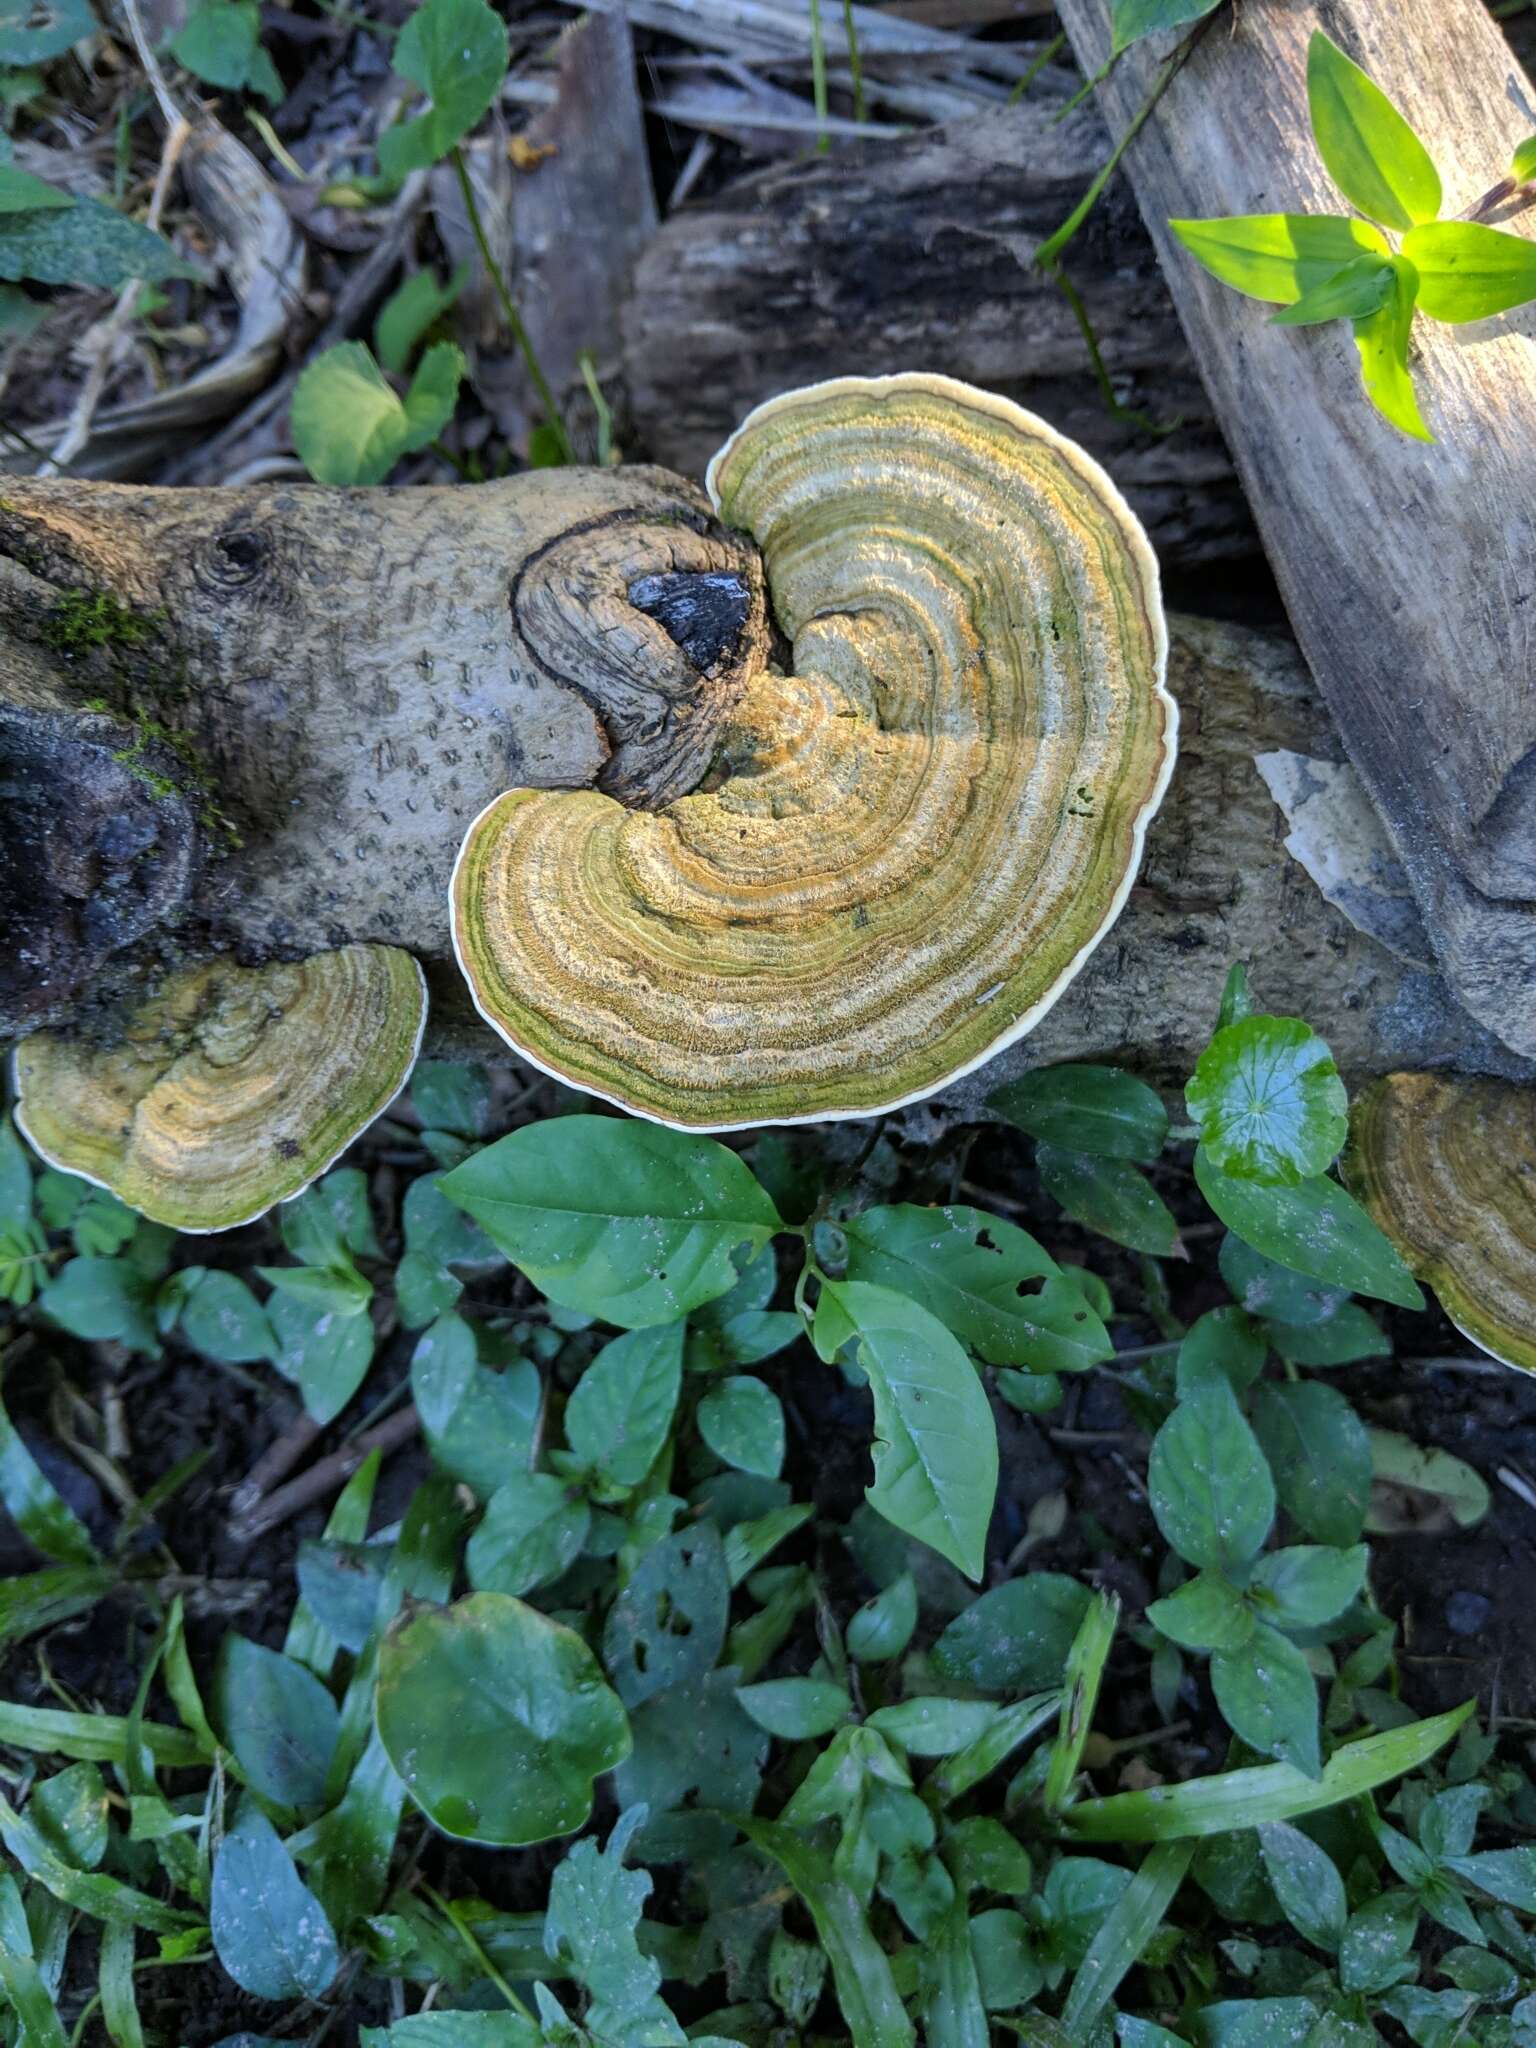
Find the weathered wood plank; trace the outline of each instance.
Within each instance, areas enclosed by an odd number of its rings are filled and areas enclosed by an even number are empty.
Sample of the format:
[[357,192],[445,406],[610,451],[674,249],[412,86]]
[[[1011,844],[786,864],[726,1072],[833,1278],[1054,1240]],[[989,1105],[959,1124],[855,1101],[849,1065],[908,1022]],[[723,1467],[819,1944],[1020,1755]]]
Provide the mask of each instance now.
[[[1176,79],[1128,155],[1126,165],[1307,658],[1405,863],[1442,965],[1468,1008],[1513,1047],[1536,1053],[1536,551],[1536,364],[1529,313],[1456,329],[1418,320],[1414,373],[1435,446],[1401,436],[1366,405],[1348,327],[1296,330],[1271,327],[1263,309],[1208,278],[1170,235],[1168,217],[1343,209],[1310,139],[1305,92],[1306,44],[1323,27],[1391,94],[1428,145],[1445,178],[1447,214],[1465,209],[1501,175],[1511,147],[1530,126],[1526,80],[1479,0],[1296,0],[1284,6],[1247,5],[1218,21]],[[1101,89],[1100,100],[1117,135],[1141,106],[1168,44],[1133,49]],[[1061,13],[1085,71],[1099,68],[1109,48],[1107,0],[1061,0]]]

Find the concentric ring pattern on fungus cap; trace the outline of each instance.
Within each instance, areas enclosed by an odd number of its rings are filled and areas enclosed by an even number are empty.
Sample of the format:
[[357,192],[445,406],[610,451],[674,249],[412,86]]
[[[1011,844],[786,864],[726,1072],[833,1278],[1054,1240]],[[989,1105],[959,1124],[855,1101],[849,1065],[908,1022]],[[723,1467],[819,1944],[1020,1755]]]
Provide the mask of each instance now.
[[452,912],[458,957],[480,1011],[517,1050],[546,1070],[654,1120],[705,1129],[866,1115],[926,1095],[1028,1031],[1062,992],[1121,909],[1173,762],[1177,710],[1164,685],[1166,642],[1155,560],[1139,522],[1087,454],[1014,405],[943,378],[907,376],[814,385],[755,410],[711,464],[708,488],[723,518],[759,542],[778,625],[793,645],[793,674],[759,673],[727,728],[709,788],[647,814],[592,792],[509,791],[470,827],[454,876]]
[[144,1216],[191,1233],[232,1228],[299,1194],[381,1113],[404,1085],[419,1050],[427,1012],[424,977],[409,953],[383,945],[357,944],[295,962],[247,969],[221,959],[180,969],[131,1017],[123,1043],[108,1050],[43,1032],[23,1039],[16,1051],[17,1121],[37,1151],[52,1164],[108,1188]]
[[1345,1180],[1418,1277],[1431,1287],[1451,1321],[1474,1343],[1504,1364],[1536,1372],[1536,1089],[1490,1078],[1400,1071],[1371,1084],[1352,1106],[1350,1143],[1343,1162]]

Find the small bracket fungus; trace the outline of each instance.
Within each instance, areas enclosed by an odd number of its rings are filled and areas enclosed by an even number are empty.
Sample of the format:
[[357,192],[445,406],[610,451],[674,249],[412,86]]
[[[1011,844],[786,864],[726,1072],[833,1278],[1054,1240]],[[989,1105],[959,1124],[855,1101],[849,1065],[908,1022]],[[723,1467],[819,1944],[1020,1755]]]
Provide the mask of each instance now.
[[1155,561],[1142,529],[1108,478],[1082,450],[1018,407],[945,378],[912,375],[821,384],[760,406],[710,464],[708,487],[721,516],[759,542],[778,625],[794,649],[791,675],[757,665],[724,719],[702,785],[654,810],[630,809],[604,792],[509,790],[470,826],[454,873],[451,906],[456,952],[479,1011],[517,1051],[548,1072],[657,1121],[706,1129],[867,1115],[928,1094],[1029,1030],[1060,995],[1121,910],[1172,767],[1177,710],[1164,685],[1166,642]]
[[294,963],[244,969],[221,959],[179,970],[133,1015],[122,1042],[108,1051],[50,1033],[33,1033],[16,1048],[17,1121],[37,1151],[53,1165],[106,1187],[147,1217],[189,1233],[235,1228],[303,1191],[391,1101],[410,1075],[426,1022],[425,980],[412,956],[394,947],[358,943]]
[[1431,1286],[1450,1320],[1475,1344],[1505,1364],[1536,1372],[1536,1089],[1490,1078],[1399,1071],[1374,1083],[1357,1100],[1352,1111],[1350,1144],[1343,1163],[1346,1180],[1419,1278]]

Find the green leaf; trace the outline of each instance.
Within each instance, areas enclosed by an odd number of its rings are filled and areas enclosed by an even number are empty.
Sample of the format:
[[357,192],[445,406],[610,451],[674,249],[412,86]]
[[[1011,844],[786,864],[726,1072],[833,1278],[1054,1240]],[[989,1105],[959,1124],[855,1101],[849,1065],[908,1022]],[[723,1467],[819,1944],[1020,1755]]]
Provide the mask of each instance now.
[[508,68],[508,45],[505,25],[486,0],[425,0],[409,18],[394,47],[394,70],[431,95],[431,109],[380,136],[378,152],[381,168],[393,179],[436,162],[460,141],[491,106]]
[[1390,258],[1396,280],[1396,290],[1377,312],[1353,323],[1366,395],[1387,420],[1414,438],[1430,442],[1434,438],[1422,420],[1408,368],[1408,348],[1419,277],[1413,265],[1400,255]]
[[187,1342],[205,1356],[230,1363],[247,1363],[271,1357],[278,1345],[265,1311],[245,1283],[231,1273],[197,1268],[198,1277],[186,1294],[180,1316],[180,1329]]
[[918,1615],[918,1602],[915,1581],[910,1573],[903,1573],[850,1616],[846,1631],[846,1645],[850,1656],[857,1662],[876,1663],[888,1661],[900,1655],[906,1648],[916,1627]]
[[1443,201],[1440,176],[1421,142],[1382,90],[1320,29],[1311,36],[1308,52],[1307,86],[1312,127],[1324,165],[1346,199],[1368,217],[1400,232],[1436,219]]
[[441,434],[453,417],[467,364],[464,354],[454,343],[438,342],[427,349],[409,384],[403,404],[406,428],[402,452],[411,452],[427,446]]
[[165,1904],[101,1872],[83,1872],[66,1862],[28,1817],[18,1813],[0,1797],[0,1838],[16,1863],[45,1890],[66,1905],[94,1919],[143,1927],[155,1932],[177,1935],[199,1924],[199,1916]]
[[1229,1290],[1246,1311],[1271,1323],[1295,1326],[1320,1324],[1336,1316],[1349,1299],[1349,1289],[1329,1285],[1296,1272],[1268,1258],[1230,1232],[1223,1239],[1219,1254],[1220,1273]]
[[1027,1232],[1009,1222],[973,1208],[952,1205],[939,1209],[905,1205],[869,1209],[847,1223],[847,1278],[892,1288],[922,1301],[974,1355],[993,1365],[1027,1365],[1039,1372],[1081,1370],[1114,1356],[1104,1324],[1074,1283]]
[[[987,1105],[1036,1139],[1065,1150],[1097,1156],[1151,1163],[1157,1159],[1167,1138],[1168,1118],[1160,1097],[1149,1086],[1117,1068],[1085,1063],[1036,1070],[992,1093]],[[1218,0],[1209,0],[1199,10],[1206,11]]]
[[921,1695],[878,1709],[868,1716],[865,1725],[877,1729],[912,1757],[950,1756],[979,1740],[998,1715],[993,1702],[951,1699],[935,1695]]
[[545,1951],[570,1971],[595,2001],[585,2020],[588,2027],[598,2037],[620,2029],[646,2013],[662,1980],[661,1965],[641,1952],[636,1936],[645,1901],[654,1887],[647,1872],[624,1869],[624,1853],[647,1812],[640,1806],[621,1815],[602,1851],[591,1838],[571,1848],[551,1879],[544,1933]]
[[251,1788],[279,1806],[298,1808],[318,1805],[324,1796],[329,1768],[340,1733],[339,1711],[326,1687],[302,1665],[232,1631],[223,1639],[212,1694],[213,1712]]
[[1241,1649],[1215,1651],[1211,1661],[1211,1680],[1217,1704],[1228,1724],[1251,1748],[1290,1763],[1312,1780],[1320,1777],[1322,1768],[1319,1745],[1317,1684],[1301,1651],[1267,1623],[1258,1623]]
[[482,1521],[465,1549],[467,1575],[473,1588],[521,1596],[560,1577],[576,1559],[586,1541],[592,1519],[589,1503],[553,1473],[515,1473],[491,1496]]
[[818,1678],[800,1677],[775,1680],[738,1688],[736,1696],[743,1709],[756,1724],[770,1734],[787,1741],[825,1736],[849,1719],[853,1712],[853,1701],[844,1687]]
[[1351,261],[1329,279],[1309,290],[1298,300],[1271,317],[1272,326],[1302,326],[1320,324],[1342,317],[1361,318],[1376,312],[1393,295],[1395,274],[1388,260],[1373,253],[1366,253]]
[[863,1907],[850,1887],[835,1876],[826,1855],[793,1830],[770,1822],[747,1819],[740,1823],[749,1840],[779,1864],[810,1913],[820,1942],[831,1964],[839,2009],[853,2048],[911,2048],[916,2036],[904,2010],[887,1955],[871,1932]]
[[1387,256],[1390,246],[1372,224],[1344,216],[1271,214],[1196,220],[1170,220],[1169,225],[1183,244],[1216,279],[1254,298],[1283,305],[1290,305],[1328,280],[1365,250]]
[[[0,1701],[0,1744],[40,1755],[125,1764],[133,1747],[127,1717],[31,1707]],[[137,1723],[139,1743],[156,1764],[175,1769],[194,1769],[208,1760],[200,1744],[183,1730],[147,1720]]]
[[1059,1716],[1063,1695],[1058,1688],[1018,1700],[1003,1708],[976,1741],[941,1765],[923,1789],[944,1804],[961,1798],[1006,1761],[1013,1752]]
[[1325,1177],[1303,1181],[1292,1187],[1267,1187],[1223,1173],[1201,1145],[1196,1151],[1193,1170],[1202,1194],[1218,1218],[1254,1249],[1292,1271],[1408,1308],[1423,1308],[1425,1299],[1401,1257],[1361,1207],[1337,1183]]
[[1176,1383],[1181,1396],[1200,1377],[1214,1371],[1221,1373],[1238,1393],[1242,1393],[1261,1376],[1268,1352],[1263,1338],[1243,1309],[1229,1306],[1209,1310],[1193,1324],[1180,1344],[1176,1368]]
[[92,1566],[98,1562],[97,1551],[87,1529],[46,1478],[13,1425],[4,1405],[0,1402],[0,1496],[6,1511],[30,1543],[45,1557],[63,1565]]
[[1346,1548],[1322,1545],[1292,1546],[1268,1553],[1259,1560],[1251,1585],[1262,1609],[1269,1608],[1269,1617],[1281,1628],[1314,1629],[1336,1618],[1358,1596],[1364,1584],[1370,1554],[1362,1543]]
[[284,1845],[266,1817],[247,1798],[235,1826],[226,1833],[214,1865],[209,1915],[214,1947],[222,1966],[242,1989],[265,1999],[319,1998],[329,1987],[341,1963],[335,1936],[318,1901],[301,1880]]
[[942,1845],[945,1858],[961,1890],[983,1890],[1022,1897],[1029,1894],[1033,1886],[1032,1861],[1026,1848],[999,1820],[978,1814],[945,1827]]
[[500,1372],[479,1364],[474,1328],[457,1315],[445,1314],[421,1335],[411,1361],[411,1388],[435,1464],[468,1487],[482,1500],[487,1500],[512,1471],[529,1467],[543,1398],[539,1373],[531,1362],[517,1357]]
[[1219,1572],[1203,1572],[1169,1595],[1150,1604],[1146,1616],[1165,1637],[1194,1651],[1239,1650],[1250,1640],[1254,1626],[1253,1613],[1232,1581]]
[[1346,1301],[1330,1319],[1314,1324],[1298,1326],[1269,1320],[1264,1331],[1272,1347],[1289,1363],[1317,1368],[1326,1368],[1392,1354],[1392,1340],[1361,1305]]
[[1337,1155],[1348,1133],[1347,1095],[1327,1045],[1300,1019],[1256,1015],[1218,1031],[1202,1054],[1186,1090],[1186,1103],[1210,1161],[1229,1175],[1266,1184],[1291,1184],[1323,1174]]
[[1091,1728],[1099,1690],[1120,1616],[1119,1598],[1100,1592],[1095,1593],[1071,1646],[1063,1675],[1064,1687],[1057,1734],[1051,1749],[1041,1800],[1046,1812],[1059,1812],[1071,1799],[1080,1762]]
[[1150,1943],[1185,1876],[1194,1853],[1192,1842],[1172,1841],[1153,1847],[1099,1926],[1075,1975],[1062,2014],[1063,2029],[1073,2041],[1084,2040],[1110,2003],[1116,1989]]
[[256,1268],[258,1275],[269,1282],[278,1292],[316,1311],[330,1313],[342,1318],[361,1316],[369,1306],[373,1291],[371,1284],[349,1261],[335,1269],[306,1266],[284,1267],[262,1266]]
[[[1399,1432],[1373,1428],[1367,1432],[1373,1477],[1397,1487],[1435,1496],[1460,1528],[1474,1527],[1488,1511],[1490,1501],[1489,1488],[1477,1472],[1462,1460],[1436,1447],[1419,1445]],[[1368,1514],[1366,1528],[1377,1534],[1375,1514]],[[1397,1526],[1389,1521],[1383,1526],[1387,1531]]]
[[158,1357],[159,1346],[150,1309],[150,1291],[144,1280],[119,1258],[81,1257],[69,1260],[41,1294],[41,1305],[48,1315],[71,1334],[89,1341],[120,1341],[134,1349]]
[[[376,318],[373,338],[377,357],[388,372],[404,375],[419,341],[458,299],[469,277],[469,265],[459,264],[445,285],[429,267],[412,273],[387,299]],[[466,1122],[434,1113],[430,1081],[423,1090],[422,1067],[448,1067],[456,1073],[484,1072],[443,1062],[422,1062],[411,1084],[411,1098],[426,1128],[440,1128],[469,1138],[478,1137],[483,1129],[482,1116]]]
[[34,1954],[33,1937],[19,1887],[10,1873],[0,1873],[0,1989],[22,2030],[19,2038],[27,2048],[67,2048],[67,2036]]
[[715,1665],[725,1642],[731,1588],[719,1533],[712,1522],[701,1522],[670,1535],[647,1550],[610,1609],[603,1633],[603,1658],[620,1698],[630,1708],[671,1686],[703,1678]]
[[[490,1078],[485,1068],[476,1063],[421,1059],[413,1070],[409,1086],[410,1101],[425,1128],[445,1131],[468,1140],[477,1139],[486,1131],[493,1098]],[[387,369],[404,372],[405,361],[392,359],[396,347],[412,345],[425,328],[417,328],[406,338],[403,317],[421,301],[424,280],[436,296],[439,289],[434,273],[427,271],[416,273],[386,301],[375,327],[376,350]],[[455,297],[467,279],[468,265],[456,269],[447,289]],[[387,331],[392,341],[383,340]]]
[[733,1468],[769,1478],[778,1478],[785,1452],[785,1423],[779,1399],[760,1379],[750,1375],[733,1375],[711,1387],[698,1404],[696,1420],[703,1440],[721,1461]]
[[769,1197],[736,1153],[714,1140],[635,1120],[584,1115],[546,1119],[523,1127],[467,1160],[439,1181],[442,1191],[476,1218],[503,1252],[544,1293],[560,1304],[629,1328],[672,1321],[729,1290],[739,1275],[733,1252],[754,1256],[783,1225]]
[[645,1479],[666,1441],[680,1393],[684,1336],[682,1322],[630,1331],[608,1342],[587,1367],[568,1400],[564,1418],[567,1441],[575,1455],[616,1483],[634,1488]]
[[306,365],[295,386],[289,414],[294,448],[316,482],[346,486],[380,484],[403,452],[408,429],[403,404],[363,343],[346,342],[321,352]]
[[368,1177],[360,1168],[341,1168],[329,1172],[293,1200],[281,1204],[277,1212],[284,1245],[292,1255],[306,1265],[346,1270],[353,1256],[379,1258],[382,1254],[371,1214]]
[[257,0],[205,0],[191,12],[169,46],[177,61],[205,82],[227,91],[254,90],[276,103],[283,97],[282,83],[260,42],[261,17]]
[[1491,1851],[1446,1859],[1446,1867],[1501,1902],[1526,1913],[1536,1912],[1536,1851],[1527,1845],[1510,1849]]
[[1107,1842],[1172,1840],[1258,1826],[1267,1820],[1289,1820],[1357,1797],[1392,1779],[1413,1772],[1457,1733],[1474,1709],[1471,1701],[1447,1713],[1374,1734],[1340,1747],[1326,1763],[1321,1779],[1311,1779],[1287,1763],[1253,1767],[1078,1803],[1062,1815],[1063,1826],[1080,1839]]
[[1255,1398],[1252,1423],[1272,1472],[1280,1502],[1303,1531],[1326,1545],[1350,1545],[1359,1538],[1369,1501],[1373,1465],[1369,1437],[1348,1402],[1336,1389],[1314,1381],[1263,1384]]
[[[0,162],[0,214],[67,208],[75,204],[75,196],[11,164]],[[0,1213],[4,1213],[9,1205],[0,1203]],[[13,1132],[9,1143],[17,1145]],[[8,1118],[5,1127],[10,1130]]]
[[979,1596],[946,1626],[930,1652],[934,1669],[942,1678],[970,1685],[981,1691],[1007,1694],[1034,1691],[1058,1684],[1072,1643],[1092,1600],[1090,1589],[1063,1574],[1037,1571],[1009,1581]]
[[413,1800],[444,1833],[501,1846],[522,1846],[573,1831],[591,1814],[594,1778],[629,1754],[630,1735],[625,1712],[580,1636],[510,1596],[482,1591],[443,1610],[421,1610],[389,1633],[380,1651],[376,1714],[383,1745]]
[[1275,1491],[1264,1456],[1227,1382],[1212,1378],[1181,1399],[1156,1436],[1149,1459],[1149,1493],[1155,1519],[1166,1540],[1189,1564],[1240,1576],[1245,1574],[1268,1534],[1275,1515]]
[[1257,1828],[1266,1871],[1287,1918],[1304,1938],[1329,1953],[1336,1953],[1347,1921],[1348,1909],[1343,1882],[1333,1860],[1302,1831],[1283,1821],[1267,1821]]
[[1518,235],[1475,222],[1451,221],[1417,227],[1404,237],[1403,254],[1418,273],[1418,305],[1435,320],[1454,323],[1482,320],[1536,299],[1536,244]]
[[98,24],[85,0],[0,0],[0,67],[39,65],[65,53],[73,44],[97,33]]
[[1116,56],[1136,42],[1149,35],[1182,27],[1204,18],[1220,4],[1220,0],[1112,0],[1111,17],[1113,37],[1111,55]]
[[95,198],[80,198],[65,208],[50,207],[0,216],[0,279],[115,289],[132,280],[153,284],[180,277],[200,279],[197,268],[183,260],[163,238]]
[[1073,1220],[1115,1242],[1154,1255],[1169,1255],[1177,1240],[1177,1221],[1136,1166],[1127,1160],[1098,1158],[1038,1143],[1035,1160],[1042,1186]]
[[[265,1307],[277,1344],[271,1356],[276,1369],[299,1387],[307,1414],[323,1425],[340,1414],[365,1379],[374,1354],[374,1325],[366,1313],[347,1314],[297,1298],[287,1290],[274,1293]],[[291,1275],[303,1269],[270,1269]]]
[[964,1899],[957,1895],[939,1918],[926,1942],[921,1961],[923,2037],[929,2048],[988,2048],[992,2038],[969,1934],[969,1925]]
[[828,1282],[822,1290],[858,1332],[858,1360],[868,1376],[875,1403],[874,1485],[865,1492],[870,1505],[898,1528],[926,1543],[975,1580],[981,1576],[998,1471],[996,1436],[990,1407],[974,1367],[941,1322],[903,1294],[865,1282]]
[[1339,1946],[1339,1982],[1343,1991],[1358,1993],[1380,1992],[1417,1972],[1411,1957],[1419,1916],[1419,1903],[1410,1891],[1388,1891],[1369,1899],[1349,1920]]

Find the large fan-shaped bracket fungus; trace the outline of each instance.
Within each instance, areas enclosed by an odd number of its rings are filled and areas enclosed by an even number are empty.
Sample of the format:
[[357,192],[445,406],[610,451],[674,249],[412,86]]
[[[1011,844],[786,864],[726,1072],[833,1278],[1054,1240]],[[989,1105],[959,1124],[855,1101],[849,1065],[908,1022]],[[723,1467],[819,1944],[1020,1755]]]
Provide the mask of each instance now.
[[711,770],[690,792],[636,809],[601,791],[510,790],[494,799],[467,831],[451,887],[455,949],[479,1011],[520,1054],[574,1084],[657,1120],[708,1129],[866,1115],[928,1094],[1030,1030],[1066,987],[1122,908],[1174,759],[1177,709],[1165,686],[1166,639],[1155,560],[1137,519],[1087,454],[1011,403],[939,377],[910,375],[819,384],[760,406],[713,460],[707,486],[722,519],[757,540],[788,662],[753,666],[721,717]]

